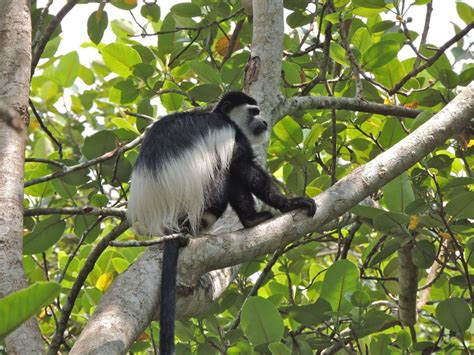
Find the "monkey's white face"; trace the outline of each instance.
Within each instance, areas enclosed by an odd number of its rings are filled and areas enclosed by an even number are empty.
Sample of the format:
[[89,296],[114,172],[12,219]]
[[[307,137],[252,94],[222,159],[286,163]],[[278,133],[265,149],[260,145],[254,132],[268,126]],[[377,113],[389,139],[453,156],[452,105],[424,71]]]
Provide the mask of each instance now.
[[230,111],[228,115],[233,122],[239,127],[249,140],[251,144],[261,144],[265,142],[268,138],[268,125],[267,123],[260,114],[260,108],[256,105],[249,105],[247,104],[236,107]]

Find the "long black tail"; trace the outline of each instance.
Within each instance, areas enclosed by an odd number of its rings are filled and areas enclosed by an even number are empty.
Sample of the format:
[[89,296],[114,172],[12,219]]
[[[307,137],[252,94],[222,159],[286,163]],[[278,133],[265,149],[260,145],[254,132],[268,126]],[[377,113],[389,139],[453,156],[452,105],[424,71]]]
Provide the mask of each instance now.
[[177,262],[179,246],[179,242],[176,238],[165,242],[164,245],[162,270],[161,289],[160,320],[160,355],[174,355],[174,333],[176,309],[176,288]]

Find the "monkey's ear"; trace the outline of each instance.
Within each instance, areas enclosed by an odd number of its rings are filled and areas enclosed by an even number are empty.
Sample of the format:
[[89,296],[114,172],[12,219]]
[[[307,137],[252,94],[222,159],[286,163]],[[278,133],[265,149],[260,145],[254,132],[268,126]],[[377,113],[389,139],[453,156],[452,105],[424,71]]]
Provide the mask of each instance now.
[[227,113],[231,110],[232,106],[232,103],[229,101],[223,101],[225,102],[221,102],[221,108],[220,106],[221,112],[226,113]]

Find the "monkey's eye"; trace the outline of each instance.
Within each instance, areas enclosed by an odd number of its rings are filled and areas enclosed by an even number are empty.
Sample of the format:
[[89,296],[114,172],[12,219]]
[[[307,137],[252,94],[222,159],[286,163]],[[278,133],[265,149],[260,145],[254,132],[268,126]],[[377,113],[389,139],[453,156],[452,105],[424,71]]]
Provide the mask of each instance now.
[[259,108],[255,108],[257,107],[253,108],[250,108],[249,111],[251,115],[256,116],[260,114],[260,112]]

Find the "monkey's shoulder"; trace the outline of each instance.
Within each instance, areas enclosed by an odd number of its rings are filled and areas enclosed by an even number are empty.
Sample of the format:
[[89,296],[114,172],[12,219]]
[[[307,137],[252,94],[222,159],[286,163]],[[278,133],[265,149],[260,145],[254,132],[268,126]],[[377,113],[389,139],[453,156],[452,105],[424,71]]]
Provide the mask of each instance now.
[[235,125],[223,114],[215,112],[178,112],[163,117],[154,123],[150,130],[150,134],[161,134],[168,135],[179,134],[180,136],[188,132],[195,134],[201,132],[207,134],[210,129],[223,129],[228,128],[235,129]]

